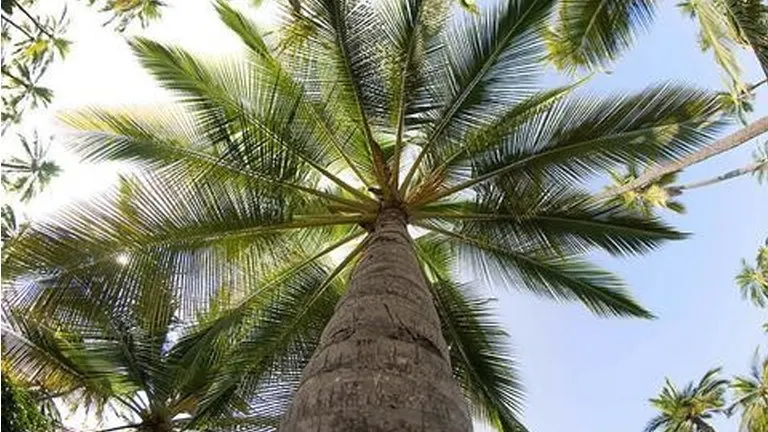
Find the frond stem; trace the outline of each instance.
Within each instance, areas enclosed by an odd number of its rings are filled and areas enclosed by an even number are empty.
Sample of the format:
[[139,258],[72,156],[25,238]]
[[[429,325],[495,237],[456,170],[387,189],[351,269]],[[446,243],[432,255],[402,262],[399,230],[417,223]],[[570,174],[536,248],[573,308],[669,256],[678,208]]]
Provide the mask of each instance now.
[[375,205],[367,206],[360,202],[342,198],[335,195],[297,184],[275,179],[249,170],[244,170],[233,165],[225,162],[220,158],[216,159],[204,154],[191,150],[185,149],[158,141],[144,141],[116,133],[99,131],[87,131],[89,134],[120,137],[127,138],[134,142],[162,148],[163,150],[171,153],[175,153],[183,157],[201,161],[216,167],[220,167],[237,174],[252,178],[264,182],[282,186],[302,192],[319,198],[323,198],[341,205],[352,210],[365,212],[378,207],[378,203],[374,201]]
[[[519,160],[513,162],[487,173],[448,188],[430,198],[435,201],[473,187],[478,184],[483,183],[496,177],[507,173],[519,167],[543,157],[548,157],[566,151],[570,151],[576,148],[592,145],[605,139],[604,137],[587,140],[565,146],[547,150],[543,153],[536,153]],[[622,132],[612,135],[613,138],[623,138],[630,139],[636,136],[674,125],[679,126],[689,122],[671,124],[654,126],[633,130],[629,132]],[[412,204],[423,204],[423,201],[411,203]],[[765,118],[766,125],[768,125],[768,117]]]
[[[515,33],[518,24],[516,24],[499,42],[497,46],[487,59],[485,63],[475,76],[462,90],[458,97],[452,102],[450,107],[430,134],[406,176],[401,189],[406,193],[411,181],[423,159],[429,151],[443,131],[447,127],[454,115],[469,96],[471,92],[495,63],[495,61],[505,48],[509,40]],[[529,8],[519,19],[517,23],[522,23],[533,8]]]
[[37,19],[32,16],[17,0],[11,0],[22,12],[41,32],[47,36],[52,40],[56,38],[46,29],[46,28],[39,23]]
[[392,194],[386,172],[386,165],[381,148],[375,140],[373,136],[367,116],[363,107],[359,91],[354,79],[349,61],[350,61],[344,42],[341,38],[340,30],[345,23],[339,21],[339,14],[335,14],[335,27],[336,45],[340,52],[345,74],[350,81],[352,89],[352,94],[360,119],[363,132],[371,154],[372,162],[378,183],[384,194],[385,198],[391,198]]
[[21,32],[30,40],[34,40],[35,38],[22,27],[18,24],[13,21],[8,14],[3,13],[3,20]]
[[421,1],[414,22],[414,27],[408,41],[408,45],[406,49],[406,57],[402,63],[400,84],[399,91],[399,104],[397,118],[397,128],[393,159],[392,174],[392,189],[396,199],[401,200],[402,194],[399,188],[399,174],[404,131],[405,127],[406,95],[406,82],[408,78],[408,70],[413,57],[416,45],[415,41],[419,33],[422,13],[425,1]]
[[65,268],[53,276],[47,276],[33,280],[32,282],[41,282],[53,279],[63,274],[90,267],[95,264],[116,258],[120,254],[135,252],[154,247],[197,242],[206,242],[225,238],[229,239],[237,237],[306,228],[317,228],[329,226],[370,222],[374,220],[375,215],[364,215],[330,215],[323,218],[309,219],[302,221],[297,221],[225,231],[212,235],[185,236],[182,240],[161,240],[144,244],[137,247],[129,248],[113,253],[109,253],[102,257],[86,263]]

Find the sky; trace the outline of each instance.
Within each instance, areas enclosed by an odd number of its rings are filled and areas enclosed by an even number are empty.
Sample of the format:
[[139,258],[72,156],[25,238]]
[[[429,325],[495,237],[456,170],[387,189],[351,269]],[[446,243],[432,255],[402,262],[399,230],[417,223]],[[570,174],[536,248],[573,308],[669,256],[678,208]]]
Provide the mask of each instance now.
[[[655,413],[646,400],[658,393],[666,376],[680,385],[698,379],[707,369],[721,365],[726,376],[747,372],[753,351],[766,340],[761,329],[766,314],[741,299],[733,280],[743,257],[751,260],[768,234],[768,189],[747,176],[729,182],[687,193],[681,198],[688,209],[687,215],[663,214],[666,220],[693,237],[666,246],[642,258],[617,259],[599,256],[594,260],[626,278],[638,299],[659,317],[654,321],[601,319],[577,305],[553,303],[520,293],[487,286],[490,295],[497,297],[498,317],[509,333],[527,392],[523,421],[532,432],[639,432]],[[41,132],[65,136],[53,117],[55,112],[87,106],[153,105],[169,101],[169,95],[157,87],[132,56],[122,37],[100,27],[103,18],[79,1],[69,6],[73,23],[68,37],[74,42],[69,57],[51,67],[47,81],[56,96],[50,109],[29,115],[21,130],[37,127]],[[612,69],[612,73],[595,77],[586,87],[596,92],[639,90],[653,83],[672,80],[712,89],[722,88],[720,73],[709,54],[702,54],[698,48],[695,24],[675,9],[673,2],[662,3],[655,24]],[[175,42],[195,52],[214,55],[235,55],[241,50],[237,41],[219,22],[208,0],[169,1],[162,20],[134,33],[162,41]],[[106,187],[115,177],[116,167],[83,165],[54,142],[53,152],[66,170],[45,193],[26,209],[28,216],[41,219],[69,200],[84,198]],[[707,178],[749,163],[756,141],[687,170],[680,176],[683,182]],[[756,82],[761,77],[758,65],[748,52],[741,56],[747,82]],[[759,90],[752,119],[768,114],[768,90]],[[718,432],[737,432],[736,420],[717,420]],[[259,18],[268,21],[270,10],[258,11]],[[51,0],[51,8],[61,3]],[[237,7],[248,3],[234,2]]]

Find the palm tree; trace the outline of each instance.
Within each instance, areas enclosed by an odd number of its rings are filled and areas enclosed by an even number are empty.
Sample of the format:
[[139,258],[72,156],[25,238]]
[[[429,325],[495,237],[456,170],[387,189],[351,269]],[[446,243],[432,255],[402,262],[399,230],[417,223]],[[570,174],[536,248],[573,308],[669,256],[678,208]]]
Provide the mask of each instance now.
[[[633,44],[635,37],[653,23],[657,2],[650,0],[572,0],[559,3],[557,19],[547,33],[550,59],[558,68],[571,71],[580,68],[594,69],[608,66]],[[749,48],[754,52],[768,79],[768,7],[760,0],[689,0],[678,4],[683,11],[698,21],[702,49],[712,51],[716,61],[736,87],[742,90],[749,90],[741,80],[741,72],[732,49],[739,45]]]
[[[711,178],[685,184],[677,184],[677,173],[671,163],[664,167],[665,174],[660,175],[652,169],[642,174],[638,173],[636,167],[629,166],[626,175],[612,174],[613,184],[597,195],[596,199],[618,199],[630,208],[637,210],[645,214],[651,214],[659,208],[666,208],[682,214],[685,210],[684,205],[673,199],[686,192],[695,189],[720,183],[741,176],[748,174],[754,175],[759,183],[763,182],[768,174],[768,142],[754,153],[753,162],[741,167]],[[679,167],[685,166],[683,162],[678,162]]]
[[764,432],[768,431],[768,383],[765,378],[768,377],[768,357],[760,359],[757,351],[753,358],[750,377],[738,376],[734,378],[730,385],[736,400],[728,410],[729,415],[736,410],[741,410],[741,431],[746,432]]
[[24,152],[23,156],[13,156],[2,162],[3,176],[3,185],[8,191],[18,193],[21,202],[28,202],[48,185],[61,171],[60,167],[47,157],[50,145],[42,145],[36,130],[30,143],[24,135],[19,135],[19,141]]
[[715,432],[714,428],[708,423],[712,416],[721,412],[725,404],[724,394],[728,384],[727,380],[717,378],[721,368],[717,368],[708,371],[696,385],[692,382],[680,391],[667,379],[659,396],[650,400],[651,404],[661,412],[646,425],[645,432],[661,431],[666,432]]
[[[749,101],[756,88],[768,82],[768,7],[760,0],[690,0],[678,4],[699,22],[702,49],[713,51],[716,61],[729,79],[729,93],[722,95],[724,107],[739,115],[746,125],[744,111],[749,110]],[[627,49],[633,45],[635,37],[653,22],[657,2],[650,0],[567,0],[559,3],[557,19],[547,32],[549,59],[557,68],[567,71],[601,69],[607,67]],[[684,158],[650,169],[634,180],[612,191],[605,191],[599,198],[614,198],[631,191],[642,190],[666,175],[680,171],[689,166],[734,148],[768,131],[768,117],[762,117],[738,131]],[[733,50],[737,46],[746,47],[754,51],[767,79],[750,86],[742,81],[741,72]]]
[[[86,409],[86,413],[101,419],[107,409],[117,414],[125,424],[108,430],[129,429],[148,432],[166,432],[180,430],[207,431],[251,431],[274,430],[287,406],[302,369],[315,347],[320,334],[342,292],[342,287],[335,284],[317,298],[313,290],[328,274],[322,261],[281,281],[285,266],[274,260],[267,265],[265,257],[252,256],[251,276],[260,278],[254,287],[270,284],[280,285],[280,291],[258,296],[258,304],[244,304],[248,297],[257,294],[234,289],[221,289],[204,304],[170,289],[174,283],[183,283],[183,279],[165,272],[160,263],[144,263],[157,271],[122,276],[122,281],[128,294],[102,291],[108,286],[73,283],[63,291],[35,283],[43,292],[31,297],[26,289],[7,294],[3,334],[3,368],[37,394],[39,403],[60,399],[67,405]],[[285,247],[283,258],[295,261],[302,252],[298,247]],[[120,295],[120,306],[103,307],[102,297]],[[218,330],[222,323],[236,320],[242,314],[240,325],[230,324],[224,333]],[[113,263],[114,267],[131,266],[129,262],[122,259]],[[303,306],[310,308],[304,318],[296,312]],[[316,301],[309,306],[309,297]]]
[[667,189],[670,195],[675,196],[682,194],[686,191],[703,187],[715,184],[748,174],[752,174],[760,178],[765,175],[765,172],[768,171],[768,159],[755,161],[745,166],[732,170],[720,175],[707,179],[680,185],[671,186]]
[[222,19],[247,46],[247,60],[206,61],[182,49],[138,38],[131,45],[148,72],[179,98],[175,105],[153,110],[107,110],[92,108],[65,115],[63,120],[79,131],[70,146],[88,161],[129,161],[140,171],[137,178],[101,198],[63,210],[57,217],[26,230],[5,255],[2,277],[25,297],[36,297],[44,283],[51,298],[44,305],[64,304],[55,296],[74,282],[99,287],[101,308],[123,303],[133,288],[122,283],[125,278],[150,278],[156,273],[180,275],[170,287],[200,301],[225,288],[249,292],[235,313],[223,315],[212,327],[212,334],[224,335],[247,322],[248,311],[282,287],[280,283],[260,283],[245,271],[255,265],[245,258],[281,255],[286,244],[302,244],[305,259],[286,259],[285,278],[293,277],[333,255],[335,264],[294,313],[297,321],[275,322],[282,338],[302,328],[314,305],[336,285],[347,288],[328,321],[282,425],[282,430],[469,430],[470,412],[505,430],[522,430],[517,415],[521,392],[504,340],[484,303],[455,279],[475,276],[501,288],[520,288],[557,301],[579,301],[599,316],[652,317],[628,295],[623,281],[580,257],[594,248],[619,256],[641,254],[682,235],[656,219],[640,216],[612,203],[594,203],[585,187],[595,176],[633,161],[643,167],[677,159],[707,144],[724,124],[715,94],[666,84],[637,93],[598,98],[572,95],[574,87],[537,90],[535,76],[544,69],[541,31],[555,3],[550,0],[515,0],[491,6],[482,16],[450,17],[446,2],[313,0],[288,4],[280,15],[282,30],[265,35],[248,19],[222,2],[216,5]]
[[616,190],[622,190],[637,180],[640,176],[637,167],[629,165],[625,173],[611,173],[612,183],[595,199],[601,199],[602,196],[609,196],[629,209],[647,216],[653,215],[658,209],[663,208],[679,213],[685,213],[685,206],[680,202],[673,199],[675,194],[672,188],[677,180],[677,173],[669,173],[655,180],[653,184],[639,188],[632,188],[616,196]]
[[742,260],[742,269],[736,277],[736,282],[740,289],[744,298],[752,301],[756,306],[763,307],[768,306],[768,240],[766,240],[766,245],[759,248],[754,266],[750,265],[746,260]]

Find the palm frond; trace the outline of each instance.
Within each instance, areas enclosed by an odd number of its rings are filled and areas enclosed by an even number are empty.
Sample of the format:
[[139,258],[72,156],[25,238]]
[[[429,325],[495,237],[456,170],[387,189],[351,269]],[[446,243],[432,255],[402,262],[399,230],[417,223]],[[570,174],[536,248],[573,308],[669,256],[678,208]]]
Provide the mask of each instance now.
[[492,313],[487,300],[467,295],[470,287],[452,282],[448,270],[453,262],[449,245],[431,233],[416,240],[417,255],[422,263],[433,293],[451,358],[451,363],[456,379],[460,382],[476,416],[484,420],[499,431],[527,431],[519,420],[522,390],[514,362],[507,345],[508,335],[491,317]]
[[320,89],[324,94],[333,93],[326,100],[339,109],[356,125],[355,140],[361,140],[365,145],[372,169],[379,187],[386,193],[390,191],[389,175],[382,147],[374,135],[376,125],[385,117],[389,103],[383,76],[382,59],[382,45],[385,40],[376,27],[378,15],[371,4],[364,2],[325,0],[302,1],[300,13],[292,13],[292,22],[308,22],[313,28],[306,50],[315,53],[320,65],[314,76],[321,80]]
[[472,167],[469,178],[430,197],[433,201],[497,178],[518,178],[542,176],[567,181],[581,181],[586,177],[631,163],[650,165],[679,158],[706,145],[728,121],[719,116],[719,105],[715,94],[679,86],[664,85],[650,88],[638,94],[618,96],[601,100],[588,98],[557,104],[514,130],[486,151],[468,160]]
[[[538,70],[531,67],[542,57],[543,47],[537,33],[545,21],[554,2],[547,0],[521,0],[509,2],[500,2],[488,13],[476,18],[466,17],[453,29],[445,34],[445,73],[434,77],[438,88],[423,93],[426,98],[436,98],[440,102],[425,132],[426,137],[419,153],[403,182],[403,189],[407,188],[424,158],[432,155],[433,147],[459,139],[471,128],[487,124],[511,103],[517,102],[530,95]],[[414,105],[429,105],[416,100]]]
[[240,63],[206,64],[180,48],[170,47],[144,39],[137,39],[132,42],[132,47],[142,63],[167,89],[181,93],[181,101],[189,105],[196,113],[198,122],[212,129],[211,133],[214,137],[229,136],[231,128],[242,129],[243,143],[229,143],[229,151],[247,159],[264,148],[271,155],[282,161],[305,164],[318,174],[364,200],[369,198],[325,168],[334,162],[332,146],[316,122],[306,120],[306,104],[301,103],[305,96],[302,92],[291,89],[294,84],[278,76],[263,75],[258,68],[246,68]]
[[406,199],[411,202],[418,202],[433,193],[435,188],[451,178],[452,173],[456,172],[458,178],[465,178],[469,168],[466,163],[467,160],[492,148],[507,135],[535,116],[540,115],[550,107],[569,94],[585,80],[575,84],[537,93],[513,105],[487,126],[478,128],[463,139],[454,143],[447,143],[435,149],[435,157],[426,159],[415,178],[419,179],[419,185]]
[[388,1],[383,4],[381,15],[385,24],[385,31],[390,41],[388,45],[393,47],[386,60],[388,65],[386,77],[392,100],[389,110],[395,131],[395,142],[393,150],[393,159],[391,163],[393,189],[398,187],[400,167],[405,134],[410,129],[407,121],[420,88],[424,87],[429,76],[427,65],[428,53],[437,51],[440,45],[433,43],[448,17],[449,3],[431,0],[411,0],[403,2]]
[[[165,181],[173,183],[194,181],[227,182],[258,190],[260,194],[302,200],[314,197],[352,209],[363,209],[373,201],[364,195],[365,206],[352,199],[361,197],[358,191],[354,196],[337,196],[312,185],[313,176],[298,163],[275,153],[272,149],[254,150],[255,141],[250,133],[238,133],[233,140],[226,136],[217,138],[224,141],[224,147],[207,133],[187,111],[170,109],[145,111],[138,115],[135,110],[130,112],[89,109],[62,115],[62,120],[79,130],[68,142],[68,146],[87,161],[98,162],[104,161],[127,162],[145,171],[162,171]],[[249,148],[246,154],[237,148]]]
[[594,69],[607,67],[632,45],[638,34],[650,27],[654,17],[655,7],[655,0],[565,0],[559,4],[557,19],[553,28],[546,32],[547,45],[549,49],[550,60],[557,68],[572,72],[579,68]]
[[[307,268],[304,276],[279,291],[265,308],[265,313],[247,328],[246,340],[229,354],[226,366],[222,369],[210,391],[201,401],[199,417],[202,421],[232,412],[231,400],[234,395],[246,398],[262,398],[264,385],[294,390],[298,384],[301,370],[305,367],[315,349],[321,333],[331,316],[344,288],[342,276],[357,258],[366,241],[359,245],[330,272],[316,265]],[[252,406],[255,413],[261,415],[279,413],[288,405],[290,392],[286,392],[279,403],[262,406],[257,403]],[[231,322],[233,314],[227,314],[224,320]],[[243,371],[247,371],[248,380],[242,381]],[[265,382],[264,378],[274,377]]]
[[652,318],[652,314],[636,303],[627,292],[623,283],[615,276],[608,272],[599,269],[584,261],[571,256],[553,255],[541,250],[522,250],[511,247],[504,240],[494,236],[490,233],[456,233],[428,224],[418,225],[437,233],[453,244],[462,259],[469,264],[472,270],[481,276],[491,285],[495,284],[529,290],[537,295],[560,301],[579,301],[598,316],[614,316]]
[[540,248],[571,253],[583,253],[596,249],[620,256],[642,254],[658,247],[665,241],[683,239],[685,235],[662,223],[659,219],[640,215],[622,206],[616,204],[591,202],[589,194],[572,188],[555,185],[539,184],[530,185],[523,182],[512,182],[493,188],[480,188],[474,201],[441,206],[435,204],[433,212],[429,206],[413,212],[413,220],[441,221],[453,224],[455,230],[462,232],[488,232],[505,239],[510,245],[514,244],[530,249]]
[[764,74],[768,79],[768,7],[759,0],[724,0],[728,10],[729,22],[739,36],[739,42],[749,45],[752,49],[757,57],[758,61],[762,68]]
[[[316,122],[320,131],[325,134],[347,166],[357,178],[371,188],[373,184],[367,175],[371,172],[371,161],[367,154],[368,149],[360,139],[351,139],[359,132],[354,124],[350,124],[345,117],[331,111],[334,106],[329,100],[321,95],[313,94],[306,84],[302,84],[292,76],[290,68],[286,68],[273,53],[274,49],[263,38],[260,30],[256,24],[224,2],[217,2],[216,7],[223,22],[238,36],[254,55],[254,61],[265,67],[265,72],[286,82],[285,88],[293,92],[300,92],[306,96],[301,100],[306,106],[308,120]],[[342,140],[338,137],[347,137]]]
[[737,94],[747,93],[747,87],[741,76],[741,68],[735,55],[734,50],[739,42],[739,36],[738,29],[733,26],[729,19],[730,12],[726,1],[708,0],[687,0],[680,5],[683,10],[698,21],[699,27],[699,41],[702,51],[712,51],[715,60],[722,70],[730,86],[732,86]]

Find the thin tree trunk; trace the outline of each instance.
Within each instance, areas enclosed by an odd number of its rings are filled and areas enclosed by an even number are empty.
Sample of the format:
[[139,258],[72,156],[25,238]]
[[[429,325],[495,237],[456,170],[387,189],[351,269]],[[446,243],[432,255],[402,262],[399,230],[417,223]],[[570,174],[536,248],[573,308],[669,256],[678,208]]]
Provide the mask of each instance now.
[[417,261],[412,242],[406,228],[406,216],[400,209],[390,208],[382,211],[373,228],[372,237],[352,275],[349,289],[338,305],[333,316],[323,332],[318,349],[304,371],[301,383],[281,427],[284,432],[407,431],[471,431],[471,421],[465,400],[452,374],[448,352],[432,297]]
[[696,427],[697,432],[716,432],[716,430],[711,426],[702,420],[703,419],[696,418],[692,420]]
[[741,168],[729,171],[723,174],[706,180],[694,182],[683,185],[675,186],[671,186],[667,188],[669,194],[672,196],[680,195],[687,190],[694,189],[714,184],[747,174],[749,174],[768,167],[768,161],[758,161]]
[[765,116],[745,127],[721,139],[702,149],[679,160],[651,169],[636,179],[624,185],[614,188],[609,189],[596,195],[593,199],[599,201],[613,198],[621,195],[627,192],[645,187],[651,184],[663,176],[667,174],[679,171],[691,165],[702,161],[736,147],[768,131],[768,116]]
[[137,429],[139,428],[143,425],[139,423],[138,424],[134,424],[126,425],[104,429],[97,430],[92,432],[113,432],[120,431],[128,429]]

